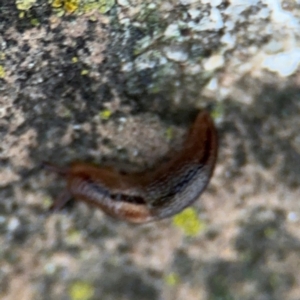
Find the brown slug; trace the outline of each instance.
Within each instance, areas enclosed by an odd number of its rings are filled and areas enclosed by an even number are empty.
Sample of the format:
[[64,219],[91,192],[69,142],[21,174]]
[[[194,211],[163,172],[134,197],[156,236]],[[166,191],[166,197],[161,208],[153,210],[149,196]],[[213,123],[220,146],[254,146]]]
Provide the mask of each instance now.
[[177,154],[166,163],[153,170],[139,173],[124,174],[110,167],[98,167],[88,163],[75,162],[66,168],[61,168],[45,162],[45,167],[62,175],[67,180],[67,187],[58,197],[51,207],[56,211],[60,209],[72,198],[86,202],[101,209],[106,213],[116,218],[135,223],[141,223],[158,220],[175,215],[194,202],[200,195],[206,187],[212,175],[217,157],[218,144],[217,139],[217,133],[213,121],[207,112],[200,111],[188,133],[182,148]]

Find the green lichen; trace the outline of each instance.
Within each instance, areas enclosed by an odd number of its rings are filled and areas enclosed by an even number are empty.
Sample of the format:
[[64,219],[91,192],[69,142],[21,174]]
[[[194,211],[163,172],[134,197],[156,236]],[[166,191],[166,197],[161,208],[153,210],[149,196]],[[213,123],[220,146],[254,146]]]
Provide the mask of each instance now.
[[1,64],[0,66],[0,78],[2,78],[2,80],[5,76],[5,70],[3,66]]
[[166,139],[169,141],[171,141],[172,140],[174,135],[173,129],[174,128],[170,127],[168,128],[167,129],[165,135],[166,135]]
[[211,115],[214,120],[218,120],[223,118],[224,114],[224,108],[223,103],[219,102],[217,102],[213,110],[212,111]]
[[72,283],[69,289],[69,295],[71,299],[72,300],[88,300],[92,298],[94,294],[94,287],[89,283],[81,281],[77,281],[77,282]]
[[173,224],[177,227],[181,228],[186,235],[189,236],[195,236],[205,229],[206,225],[203,221],[199,219],[196,211],[192,208],[187,208],[182,212],[173,217]]
[[100,6],[98,2],[86,2],[88,3],[84,3],[83,7],[83,11],[86,13],[94,10],[97,11],[95,10],[100,10]]
[[16,0],[16,6],[18,10],[22,10],[27,11],[36,3],[36,0]]
[[98,1],[99,3],[99,9],[100,13],[105,13],[109,11],[113,6],[115,4],[115,0],[102,0]]

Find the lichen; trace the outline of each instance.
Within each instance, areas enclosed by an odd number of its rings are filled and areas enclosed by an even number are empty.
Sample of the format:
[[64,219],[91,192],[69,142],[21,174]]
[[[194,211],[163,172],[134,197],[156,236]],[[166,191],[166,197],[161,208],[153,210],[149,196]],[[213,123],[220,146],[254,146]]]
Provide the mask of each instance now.
[[189,236],[195,236],[205,229],[206,225],[204,221],[200,220],[195,209],[191,208],[190,208],[185,209],[185,210],[173,217],[173,224],[177,227],[181,228],[186,235]]
[[173,129],[174,128],[170,127],[168,128],[167,129],[165,133],[166,137],[166,138],[169,142],[170,141],[173,139],[174,135]]
[[78,57],[74,56],[73,58],[72,56],[72,63],[77,63],[78,61]]
[[0,66],[0,78],[2,78],[2,80],[5,76],[5,70],[3,66],[1,64]]
[[109,11],[113,6],[115,4],[115,0],[100,0],[98,1],[99,3],[99,9],[100,13],[105,13]]
[[82,69],[84,70],[81,70],[81,75],[84,76],[88,74],[89,72],[90,71],[86,69]]
[[164,280],[167,285],[172,287],[177,285],[180,281],[180,278],[178,274],[173,272],[172,272],[168,274],[164,277]]
[[94,294],[94,287],[89,283],[81,281],[77,281],[77,282],[72,283],[69,289],[69,295],[72,300],[88,300],[92,298]]
[[16,0],[16,6],[18,10],[22,10],[27,11],[36,3],[36,0]]
[[51,4],[52,7],[56,13],[56,14],[60,15],[66,13],[71,14],[76,13],[80,14],[82,13],[86,13],[95,10],[100,12],[101,13],[106,13],[112,8],[115,3],[115,0],[53,0]]
[[211,113],[212,118],[216,121],[222,120],[222,119],[224,115],[224,106],[222,102],[216,102],[216,106],[215,104],[214,108]]
[[79,9],[80,0],[65,0],[64,3],[64,8],[67,13],[72,13]]
[[111,117],[112,113],[109,109],[104,109],[106,110],[102,110],[99,114],[100,118],[103,120],[107,120]]
[[82,238],[81,234],[78,230],[72,229],[68,231],[66,238],[66,243],[69,245],[78,245],[82,242]]
[[40,21],[36,18],[34,18],[30,20],[31,25],[36,26],[40,25]]
[[53,199],[52,199],[49,197],[44,197],[43,199],[42,197],[42,202],[41,202],[44,209],[49,209],[53,203]]

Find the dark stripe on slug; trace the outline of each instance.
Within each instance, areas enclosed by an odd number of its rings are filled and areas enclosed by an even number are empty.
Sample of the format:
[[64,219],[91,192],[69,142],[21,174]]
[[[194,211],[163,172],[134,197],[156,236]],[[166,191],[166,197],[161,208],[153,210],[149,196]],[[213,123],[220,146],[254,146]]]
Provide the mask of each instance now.
[[201,165],[199,166],[194,168],[188,171],[186,175],[181,176],[176,184],[166,197],[172,197],[177,194],[183,191],[189,184],[194,178],[197,174],[202,168],[203,166]]
[[152,207],[157,207],[161,205],[170,201],[174,198],[174,196],[182,192],[193,182],[195,178],[201,174],[202,170],[207,164],[211,154],[212,141],[208,140],[204,145],[204,154],[194,165],[190,165],[190,169],[184,173],[179,171],[179,175],[175,174],[171,174],[176,178],[174,185],[169,187],[169,191],[162,195],[154,201],[152,203]]
[[145,204],[145,200],[140,196],[131,195],[127,195],[119,193],[113,193],[115,194],[110,193],[108,189],[106,189],[102,186],[97,183],[92,181],[92,180],[89,179],[84,181],[88,184],[89,188],[102,195],[105,197],[108,197],[115,201],[121,202],[125,202],[129,203],[136,204],[140,205]]
[[110,193],[109,190],[98,184],[90,179],[83,179],[83,184],[85,184],[88,190],[89,189],[91,194],[92,191],[97,193],[103,196],[104,197],[110,197]]
[[158,198],[152,203],[152,207],[157,207],[169,201],[174,198],[174,196],[180,193],[191,184],[191,183],[197,175],[199,171],[203,168],[203,164],[199,166],[194,168],[188,171],[187,175],[182,176],[182,174],[174,186],[170,188],[170,190],[165,194]]
[[146,204],[146,203],[143,197],[139,196],[134,196],[122,194],[111,194],[110,197],[114,200],[124,202],[140,205],[142,205]]

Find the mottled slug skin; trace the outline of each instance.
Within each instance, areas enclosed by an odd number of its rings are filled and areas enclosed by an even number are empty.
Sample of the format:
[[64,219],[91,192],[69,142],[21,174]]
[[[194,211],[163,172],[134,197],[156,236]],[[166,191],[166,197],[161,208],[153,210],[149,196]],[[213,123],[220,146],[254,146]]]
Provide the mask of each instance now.
[[200,195],[206,187],[212,175],[217,156],[217,133],[213,121],[207,112],[201,111],[191,127],[181,150],[168,162],[151,171],[132,174],[124,174],[112,168],[98,167],[88,163],[76,162],[66,169],[62,169],[46,163],[46,167],[59,173],[67,179],[67,187],[53,204],[53,209],[57,210],[64,206],[71,198],[86,202],[99,208],[113,217],[135,223],[140,223],[158,220],[175,215],[194,202]]

